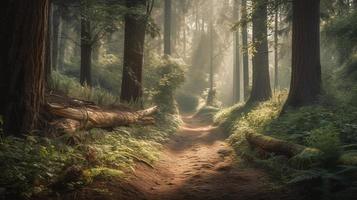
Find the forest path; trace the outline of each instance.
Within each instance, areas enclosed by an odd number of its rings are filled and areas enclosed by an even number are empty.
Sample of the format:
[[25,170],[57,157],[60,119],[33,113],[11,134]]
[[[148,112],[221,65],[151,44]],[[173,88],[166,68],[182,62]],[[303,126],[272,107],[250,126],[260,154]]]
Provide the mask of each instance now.
[[[129,185],[139,191],[139,194],[135,192],[136,199],[163,200],[243,200],[297,199],[297,195],[292,194],[291,191],[285,191],[274,189],[266,173],[261,170],[254,168],[241,167],[233,150],[225,141],[226,137],[221,129],[209,125],[200,123],[199,120],[189,117],[183,117],[184,124],[175,136],[172,137],[169,143],[165,146],[159,161],[155,164],[153,169],[141,164],[137,166],[133,178],[130,179]],[[129,197],[135,191],[131,191]]]

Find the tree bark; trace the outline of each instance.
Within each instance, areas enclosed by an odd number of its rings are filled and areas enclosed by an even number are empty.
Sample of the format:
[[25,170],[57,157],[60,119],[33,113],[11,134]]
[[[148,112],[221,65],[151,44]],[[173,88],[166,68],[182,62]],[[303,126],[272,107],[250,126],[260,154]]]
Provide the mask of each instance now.
[[[60,37],[58,41],[59,46],[58,49],[57,65],[58,70],[63,70],[65,61],[65,57],[67,41],[66,31],[68,31],[68,28],[67,21],[62,18],[64,17],[61,17],[61,22],[60,33]],[[77,47],[77,44],[75,44],[75,47]]]
[[278,6],[277,6],[275,11],[274,18],[274,91],[276,92],[278,90],[279,84],[279,80],[278,73],[279,68],[278,47],[278,12]]
[[245,135],[246,140],[247,140],[250,145],[261,150],[263,150],[270,153],[274,153],[278,155],[282,155],[286,156],[290,158],[295,156],[303,152],[304,151],[308,151],[312,153],[310,154],[317,154],[321,153],[318,149],[310,148],[300,145],[271,137],[256,133],[251,132],[247,132]]
[[80,76],[80,82],[82,86],[86,85],[88,86],[92,86],[91,70],[92,54],[92,45],[91,28],[91,24],[89,19],[88,18],[87,6],[85,4],[81,9],[81,55]]
[[171,55],[171,24],[172,16],[171,18],[172,12],[172,1],[170,0],[165,0],[164,20],[164,54],[167,55]]
[[114,111],[108,111],[102,110],[98,108],[82,107],[64,107],[60,105],[54,104],[48,104],[47,108],[50,113],[54,115],[63,118],[50,123],[58,130],[62,131],[66,133],[72,133],[81,130],[88,130],[94,128],[111,128],[137,123],[141,120],[146,121],[145,117],[152,115],[157,111],[157,107],[153,107],[148,109],[134,112]]
[[256,102],[265,101],[271,98],[272,94],[270,83],[269,70],[269,56],[267,34],[267,0],[255,0],[254,2],[252,19],[253,27],[253,41],[255,49],[252,60],[253,66],[253,81],[252,90],[249,102]]
[[48,25],[48,30],[46,36],[46,47],[45,54],[46,52],[45,59],[45,81],[47,86],[48,86],[50,78],[51,78],[52,70],[52,62],[53,64],[52,55],[52,48],[53,50],[52,43],[52,39],[53,31],[52,33],[53,19],[53,3],[51,2],[49,3],[48,14],[48,18],[47,23],[48,21],[47,27]]
[[[125,30],[124,53],[124,61],[123,76],[121,90],[121,102],[137,102],[141,101],[142,97],[142,75],[143,61],[144,47],[145,35],[147,20],[147,16],[142,14],[127,14],[125,17]],[[146,0],[139,0],[135,1],[127,0],[127,7],[130,8],[137,7],[143,10],[146,4]]]
[[[233,93],[233,104],[234,104],[240,101],[241,76],[240,53],[240,43],[239,32],[239,28],[233,32],[233,41],[234,39],[233,46]],[[233,11],[233,20],[238,22],[239,18],[239,2],[238,0],[234,0]]]
[[214,11],[213,8],[213,0],[210,0],[210,12],[211,14],[209,18],[209,64],[210,68],[209,75],[209,91],[207,97],[206,105],[209,106],[213,106],[215,100],[216,92],[214,88],[214,53],[213,34],[213,16],[212,16]]
[[244,95],[244,99],[248,99],[249,95],[249,84],[250,80],[249,75],[249,64],[248,45],[248,37],[247,18],[247,1],[245,0],[241,0],[241,12],[242,16],[241,18],[243,22],[241,29],[242,39],[242,46],[243,54],[242,52],[243,71],[243,81]]
[[292,76],[289,96],[285,106],[297,107],[314,103],[318,98],[321,91],[321,75],[320,52],[320,1],[318,0],[310,1],[312,0],[295,0],[293,3],[293,17],[292,50]]
[[61,26],[61,17],[60,8],[57,6],[53,5],[52,10],[53,8],[53,12],[52,21],[53,21],[51,31],[52,29],[52,69],[54,70],[58,70],[58,61],[59,45]]
[[6,134],[19,135],[38,129],[41,125],[40,120],[40,109],[44,102],[45,80],[45,57],[46,37],[48,29],[48,18],[49,0],[43,0],[25,1],[21,0],[6,0],[2,2],[1,15],[1,44],[0,63],[1,68],[0,77],[0,85],[2,93],[1,102],[1,113],[4,118],[4,131]]

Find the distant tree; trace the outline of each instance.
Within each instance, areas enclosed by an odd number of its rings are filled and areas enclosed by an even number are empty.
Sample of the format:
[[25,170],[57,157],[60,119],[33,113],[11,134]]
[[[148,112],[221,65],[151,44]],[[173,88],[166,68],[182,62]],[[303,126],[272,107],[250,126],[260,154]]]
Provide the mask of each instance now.
[[45,79],[46,85],[48,85],[50,77],[51,77],[52,65],[53,60],[52,59],[52,38],[53,34],[52,29],[53,20],[52,13],[53,3],[54,2],[50,1],[48,11],[48,17],[47,24],[48,30],[46,34],[46,38],[45,45],[46,43],[45,51],[46,49],[45,66]]
[[248,40],[247,15],[247,0],[241,0],[241,17],[242,25],[241,29],[242,39],[242,50],[243,73],[243,82],[244,94],[244,98],[247,99],[249,95],[249,65],[248,46]]
[[0,112],[4,119],[4,130],[6,134],[20,135],[39,128],[40,124],[40,111],[41,107],[44,103],[45,81],[45,55],[46,39],[48,28],[49,0],[35,0],[31,1],[15,0],[4,0],[0,9],[1,20],[0,35],[1,44],[0,63],[0,88],[2,93],[1,97]]
[[249,102],[256,102],[263,101],[267,100],[271,98],[272,94],[270,83],[269,70],[269,56],[267,34],[267,0],[253,0],[253,11],[252,15],[253,31],[253,37],[254,51],[252,60],[253,68],[253,80],[252,91],[250,97]]
[[275,6],[274,19],[274,91],[276,91],[278,89],[279,85],[279,78],[278,76],[279,68],[278,45],[278,28],[279,19],[278,21],[279,10],[279,6],[277,5]]
[[[240,38],[239,29],[233,32],[233,53],[234,51],[233,60],[233,103],[236,103],[240,101],[240,97],[241,75],[240,52]],[[233,20],[238,22],[239,18],[239,0],[234,0],[233,5]]]
[[64,15],[61,12],[61,7],[58,6],[54,4],[52,4],[52,25],[51,29],[52,35],[51,33],[52,47],[52,54],[51,52],[52,59],[51,57],[52,63],[52,70],[58,70],[58,53],[61,29],[62,29],[61,16],[62,15]]
[[80,0],[80,44],[81,58],[80,81],[81,85],[85,85],[92,86],[92,79],[91,75],[92,67],[92,56],[94,47],[99,44],[97,43],[103,38],[109,33],[117,29],[116,22],[122,17],[122,13],[126,11],[123,7],[120,1],[113,3],[109,6],[106,1],[84,0]]
[[212,16],[214,11],[213,4],[213,0],[210,0],[210,13],[211,13],[209,17],[209,64],[210,68],[209,75],[209,90],[208,92],[206,104],[209,106],[213,106],[214,102],[215,102],[216,92],[214,86],[214,54],[213,35],[214,31],[213,16]]
[[144,45],[147,22],[147,6],[148,0],[127,0],[126,3],[128,9],[136,10],[133,12],[128,12],[125,17],[124,61],[123,72],[122,84],[121,89],[121,98],[120,98],[122,102],[139,102],[142,98],[142,79],[143,61]]
[[171,0],[165,0],[164,18],[164,54],[167,55],[171,55],[171,24],[172,18],[171,20],[172,12],[172,4]]
[[297,107],[314,103],[318,98],[321,91],[321,75],[320,52],[320,0],[293,0],[293,22],[292,45],[292,75],[290,91],[285,107],[291,106],[293,107]]
[[85,85],[92,86],[91,70],[92,60],[92,51],[93,49],[92,34],[90,16],[90,6],[87,2],[86,0],[82,0],[81,3],[80,7],[81,13],[81,21],[80,19],[81,27],[81,35],[80,39],[81,53],[80,76],[80,81],[81,85]]

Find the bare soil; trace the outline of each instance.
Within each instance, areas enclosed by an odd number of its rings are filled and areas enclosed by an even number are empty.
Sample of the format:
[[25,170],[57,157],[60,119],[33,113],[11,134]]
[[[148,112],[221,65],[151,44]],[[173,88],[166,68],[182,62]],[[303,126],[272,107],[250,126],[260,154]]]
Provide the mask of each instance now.
[[262,170],[254,168],[242,167],[233,150],[225,141],[226,137],[223,132],[219,129],[210,125],[201,124],[199,121],[189,117],[185,117],[183,126],[164,148],[160,159],[152,168],[146,165],[138,163],[134,173],[128,181],[117,180],[98,182],[73,194],[69,195],[66,199],[97,199],[103,200],[107,199],[134,200],[231,200],[287,200],[300,199],[298,192],[278,187],[275,187],[268,175]]

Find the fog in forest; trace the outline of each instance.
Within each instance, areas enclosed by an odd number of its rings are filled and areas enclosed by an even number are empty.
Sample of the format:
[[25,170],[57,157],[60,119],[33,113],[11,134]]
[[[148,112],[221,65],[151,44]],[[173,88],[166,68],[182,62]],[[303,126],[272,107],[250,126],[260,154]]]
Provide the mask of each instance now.
[[0,199],[57,199],[190,200],[210,199],[223,200],[315,200],[356,199],[357,193],[357,0],[30,0],[3,0],[4,4],[0,9],[0,156]]

